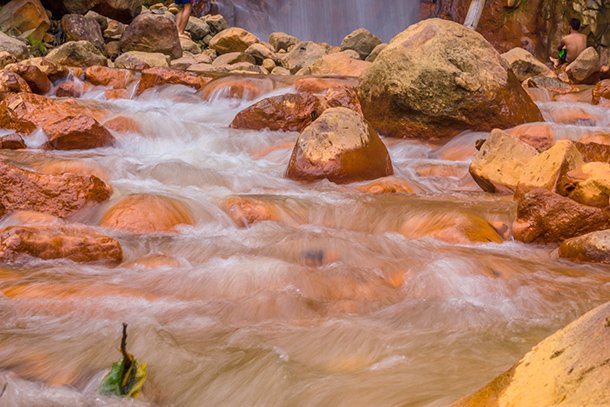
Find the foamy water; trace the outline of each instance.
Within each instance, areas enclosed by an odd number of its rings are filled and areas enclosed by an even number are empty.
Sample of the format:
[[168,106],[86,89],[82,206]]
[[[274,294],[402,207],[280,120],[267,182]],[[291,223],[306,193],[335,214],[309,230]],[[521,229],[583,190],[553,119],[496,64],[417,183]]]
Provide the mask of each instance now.
[[[127,194],[145,192],[170,196],[186,203],[197,222],[174,233],[139,235],[99,228],[101,232],[116,237],[125,249],[125,264],[116,268],[77,265],[66,261],[34,261],[25,265],[0,268],[0,288],[17,290],[18,295],[0,297],[0,406],[145,405],[204,406],[353,406],[444,405],[478,388],[512,365],[538,341],[595,306],[610,299],[610,272],[606,266],[577,264],[557,259],[553,246],[526,245],[516,242],[477,244],[434,238],[434,230],[460,219],[481,218],[495,224],[511,225],[516,206],[510,197],[485,194],[469,179],[467,154],[447,159],[455,149],[467,152],[481,133],[465,133],[438,150],[415,142],[386,139],[397,177],[406,179],[418,190],[416,195],[367,195],[356,190],[354,185],[336,185],[326,180],[307,185],[283,178],[292,149],[273,147],[295,142],[298,133],[231,130],[227,126],[237,112],[252,103],[215,97],[212,102],[202,102],[191,89],[176,86],[147,92],[135,100],[103,101],[102,93],[93,91],[85,97],[101,100],[112,111],[136,120],[144,134],[118,134],[115,147],[80,152],[0,151],[1,156],[28,167],[55,160],[80,160],[102,168],[115,193],[110,201],[80,214],[71,220],[96,226],[105,210]],[[96,391],[106,369],[121,356],[117,350],[122,321],[129,323],[129,351],[149,365],[149,378],[139,401],[100,397]],[[241,230],[220,207],[223,200],[234,195],[254,197],[279,208],[281,222],[263,222]],[[599,118],[594,125],[608,131],[607,109],[565,102],[541,103],[547,121],[574,105]],[[179,263],[150,268],[128,264],[143,257],[161,254],[174,257]],[[570,129],[583,129],[592,123],[558,125]],[[311,252],[320,257],[314,265],[307,259]],[[452,176],[436,176],[441,169]],[[8,216],[0,226],[12,224]]]

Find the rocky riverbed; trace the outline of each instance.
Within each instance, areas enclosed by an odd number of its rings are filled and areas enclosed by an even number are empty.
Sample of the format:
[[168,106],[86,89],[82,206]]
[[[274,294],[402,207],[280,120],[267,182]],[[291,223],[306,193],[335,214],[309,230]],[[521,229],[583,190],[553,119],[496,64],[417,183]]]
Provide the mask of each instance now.
[[[524,399],[539,405],[602,405],[609,402],[607,327],[610,275],[610,82],[606,57],[592,46],[571,64],[555,71],[522,47],[500,54],[482,35],[449,20],[429,19],[408,27],[386,44],[366,29],[356,29],[337,44],[311,42],[277,31],[265,39],[229,24],[221,14],[191,17],[187,29],[191,39],[179,38],[174,24],[175,4],[132,1],[62,1],[12,0],[0,10],[0,198],[0,404],[29,405],[411,405],[502,405]],[[130,323],[130,351],[148,364],[149,376],[138,400],[119,400],[97,392],[104,374],[117,359],[121,322]]]

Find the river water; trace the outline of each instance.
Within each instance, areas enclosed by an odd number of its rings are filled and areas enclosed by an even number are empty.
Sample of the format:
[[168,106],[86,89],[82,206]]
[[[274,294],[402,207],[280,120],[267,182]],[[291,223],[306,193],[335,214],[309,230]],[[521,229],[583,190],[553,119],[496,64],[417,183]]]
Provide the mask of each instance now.
[[[353,185],[336,185],[327,181],[305,184],[285,179],[284,174],[296,133],[232,130],[227,127],[235,114],[252,102],[216,97],[204,103],[191,89],[176,86],[148,91],[134,100],[105,101],[98,90],[84,96],[101,101],[108,109],[137,121],[143,134],[118,134],[116,147],[77,152],[1,151],[1,157],[33,168],[59,160],[76,160],[96,169],[115,188],[112,200],[71,220],[96,226],[105,209],[127,194],[145,192],[170,196],[185,201],[197,222],[176,232],[139,235],[103,229],[99,231],[121,240],[127,263],[115,268],[79,265],[64,261],[42,261],[0,268],[0,406],[116,406],[120,405],[205,406],[441,406],[480,387],[513,364],[538,341],[600,303],[610,300],[610,270],[600,265],[580,265],[557,259],[554,246],[525,245],[511,240],[500,243],[473,243],[434,232],[463,218],[481,217],[497,225],[509,224],[515,216],[515,204],[510,197],[484,194],[466,173],[473,141],[485,134],[466,133],[440,149],[409,141],[386,139],[397,177],[409,180],[417,194],[371,195],[357,191]],[[95,393],[105,371],[117,359],[122,321],[129,324],[128,350],[148,364],[149,377],[139,401],[114,400]],[[220,207],[224,198],[252,195],[279,208],[282,222],[263,222],[239,229]],[[579,102],[540,102],[547,120],[562,121],[575,107],[600,120],[557,125],[565,137],[575,137],[595,124],[608,130],[608,111]],[[179,264],[148,266],[133,261],[152,255],[173,256]],[[10,216],[0,226],[11,225]]]

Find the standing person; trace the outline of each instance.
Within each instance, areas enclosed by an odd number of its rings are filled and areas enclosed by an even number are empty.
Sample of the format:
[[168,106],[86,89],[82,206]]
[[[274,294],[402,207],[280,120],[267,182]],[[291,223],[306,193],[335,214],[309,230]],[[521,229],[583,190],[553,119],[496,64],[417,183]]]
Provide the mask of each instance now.
[[581,21],[573,17],[570,22],[570,33],[562,38],[558,49],[560,53],[560,63],[572,63],[587,47],[587,36],[579,32]]
[[193,0],[174,0],[176,5],[182,5],[182,8],[176,16],[176,23],[178,31],[179,36],[185,38],[191,38],[185,33],[185,29],[188,23],[189,18],[191,13],[191,9]]

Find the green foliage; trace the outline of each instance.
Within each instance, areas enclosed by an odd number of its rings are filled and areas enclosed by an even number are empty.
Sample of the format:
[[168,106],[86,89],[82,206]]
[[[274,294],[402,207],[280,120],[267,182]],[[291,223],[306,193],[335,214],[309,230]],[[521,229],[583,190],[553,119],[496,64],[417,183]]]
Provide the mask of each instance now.
[[31,51],[38,56],[44,56],[46,55],[48,51],[44,42],[33,37],[29,35],[27,39],[30,46]]
[[110,372],[104,378],[100,387],[100,393],[107,395],[124,396],[136,398],[140,393],[147,376],[147,367],[146,363],[139,364],[133,355],[129,354],[126,350],[127,328],[127,324],[123,323],[123,333],[121,341],[121,346],[120,350],[124,358],[119,362],[113,363]]

